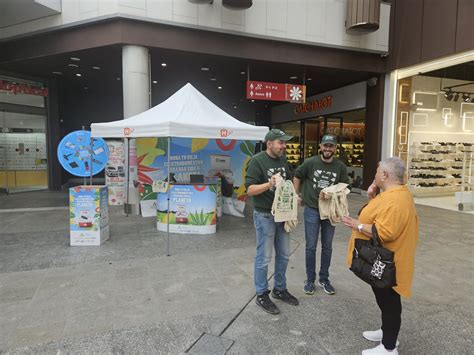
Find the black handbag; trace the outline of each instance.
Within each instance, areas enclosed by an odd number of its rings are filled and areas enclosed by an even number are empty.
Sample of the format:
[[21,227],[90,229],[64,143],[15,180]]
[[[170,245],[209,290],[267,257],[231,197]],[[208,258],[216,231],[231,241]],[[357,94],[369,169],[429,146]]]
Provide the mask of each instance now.
[[394,260],[394,252],[387,249],[382,246],[375,224],[372,224],[372,235],[371,240],[355,239],[355,244],[352,261],[350,269],[358,277],[372,286],[378,288],[388,288],[396,286],[396,268]]

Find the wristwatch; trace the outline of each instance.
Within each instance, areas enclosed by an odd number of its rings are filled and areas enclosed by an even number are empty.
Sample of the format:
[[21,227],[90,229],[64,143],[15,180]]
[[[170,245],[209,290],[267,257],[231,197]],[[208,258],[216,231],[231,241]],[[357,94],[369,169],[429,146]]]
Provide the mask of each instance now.
[[357,227],[358,232],[361,233],[362,233],[363,228],[363,224],[359,224]]

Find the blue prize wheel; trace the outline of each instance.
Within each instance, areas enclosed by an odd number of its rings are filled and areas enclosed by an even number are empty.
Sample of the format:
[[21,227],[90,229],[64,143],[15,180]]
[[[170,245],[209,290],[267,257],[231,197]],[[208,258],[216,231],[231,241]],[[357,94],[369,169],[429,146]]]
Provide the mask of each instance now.
[[[83,177],[87,177],[91,175],[91,168],[92,170],[92,175],[95,175],[103,170],[106,166],[109,154],[109,150],[105,141],[101,138],[93,138],[92,149],[90,145],[91,141],[91,136],[89,131],[79,130],[70,133],[63,138],[58,146],[57,153],[60,164],[63,168],[74,176]],[[90,155],[92,151],[92,162]]]

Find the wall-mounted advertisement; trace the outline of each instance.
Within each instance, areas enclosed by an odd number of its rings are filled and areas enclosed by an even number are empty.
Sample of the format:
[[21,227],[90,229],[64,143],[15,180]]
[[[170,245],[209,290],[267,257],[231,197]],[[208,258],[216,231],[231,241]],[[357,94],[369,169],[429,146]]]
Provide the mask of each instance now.
[[[221,190],[223,201],[222,206],[224,213],[243,217],[243,211],[247,195],[244,183],[245,173],[247,165],[255,150],[255,141],[249,141],[218,139],[171,138],[170,167],[171,181],[182,182],[189,182],[192,175],[202,175],[206,177],[221,177]],[[142,213],[152,213],[156,199],[156,193],[153,193],[151,186],[155,180],[165,180],[168,175],[168,158],[167,154],[168,142],[167,138],[138,138],[137,144],[138,178],[139,178]]]
[[169,232],[174,233],[211,234],[216,232],[217,210],[216,206],[217,192],[216,185],[171,185],[170,192],[170,202],[169,200],[170,211],[168,215],[168,208],[167,193],[158,193],[157,202],[157,229],[160,231],[167,231],[167,219],[169,214]]
[[107,186],[77,186],[70,189],[70,246],[96,246],[101,244],[109,238],[108,194]]

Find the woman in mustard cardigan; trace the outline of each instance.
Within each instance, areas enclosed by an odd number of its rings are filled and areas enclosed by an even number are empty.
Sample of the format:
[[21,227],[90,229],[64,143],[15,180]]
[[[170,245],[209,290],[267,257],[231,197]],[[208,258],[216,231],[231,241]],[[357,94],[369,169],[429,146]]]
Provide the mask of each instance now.
[[[369,203],[360,212],[357,220],[348,216],[343,218],[344,224],[352,230],[348,248],[347,261],[350,266],[352,260],[352,256],[356,238],[363,239],[370,239],[371,235],[372,225],[375,224],[382,243],[384,247],[394,252],[394,257],[396,268],[396,279],[397,285],[392,288],[381,289],[372,287],[378,305],[382,314],[382,325],[380,330],[363,332],[364,338],[381,343],[375,348],[364,350],[361,354],[398,354],[398,335],[401,323],[401,301],[400,296],[407,298],[411,297],[411,290],[414,268],[415,253],[418,237],[418,220],[412,195],[405,185],[405,162],[398,158],[388,158],[379,163],[374,181],[368,190]],[[376,194],[376,190],[380,190],[380,194]]]

